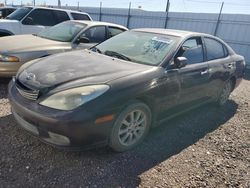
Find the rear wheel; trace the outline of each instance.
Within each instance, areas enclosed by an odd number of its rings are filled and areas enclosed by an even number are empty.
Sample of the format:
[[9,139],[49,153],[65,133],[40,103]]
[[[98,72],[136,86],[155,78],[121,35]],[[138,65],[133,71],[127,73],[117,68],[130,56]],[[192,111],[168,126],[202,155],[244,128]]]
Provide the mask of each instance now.
[[109,146],[114,150],[118,152],[122,152],[133,148],[143,141],[149,130],[151,122],[151,112],[148,106],[143,103],[139,102],[137,102],[130,105],[123,110],[118,117],[114,125],[112,132],[110,136],[110,142]]
[[217,102],[219,106],[223,106],[228,100],[231,93],[233,89],[233,84],[231,80],[228,80],[225,84],[223,88],[218,97]]

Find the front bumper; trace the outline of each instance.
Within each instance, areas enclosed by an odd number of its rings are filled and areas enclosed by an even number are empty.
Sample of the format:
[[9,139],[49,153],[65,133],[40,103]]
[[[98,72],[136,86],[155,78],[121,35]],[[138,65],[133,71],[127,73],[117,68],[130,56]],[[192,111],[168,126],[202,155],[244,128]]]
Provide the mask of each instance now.
[[16,74],[18,70],[22,65],[22,63],[20,62],[0,62],[0,77],[11,77],[15,75],[16,75]]
[[[39,138],[44,142],[57,147],[67,149],[86,149],[95,147],[99,146],[103,146],[107,144],[112,127],[114,123],[114,120],[96,125],[95,120],[99,117],[103,117],[95,114],[100,114],[92,110],[70,111],[63,111],[51,109],[40,105],[34,101],[34,102],[23,98],[17,91],[12,81],[9,86],[9,97],[14,117],[20,126],[28,132],[35,136]],[[102,113],[104,117],[108,113],[112,113],[108,111]]]

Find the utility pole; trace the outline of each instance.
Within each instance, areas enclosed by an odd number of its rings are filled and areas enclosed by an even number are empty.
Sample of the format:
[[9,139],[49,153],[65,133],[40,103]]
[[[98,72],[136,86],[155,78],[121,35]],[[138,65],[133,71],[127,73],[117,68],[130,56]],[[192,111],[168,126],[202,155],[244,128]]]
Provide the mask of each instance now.
[[222,2],[219,14],[216,25],[214,33],[214,36],[216,36],[218,31],[218,29],[220,22],[222,12],[224,4],[224,2]]
[[5,0],[5,6],[7,6],[7,0]]
[[79,12],[80,7],[79,0],[77,4],[78,10]]
[[131,13],[131,3],[130,1],[129,6],[127,18],[127,28],[129,28],[130,21]]
[[58,5],[59,9],[61,6],[61,2],[62,1],[58,0]]
[[33,5],[36,6],[36,2],[37,1],[33,0]]
[[165,25],[164,28],[167,28],[168,21],[169,15],[170,1],[171,0],[167,0],[166,11]]
[[100,2],[99,16],[99,21],[103,20],[102,19],[102,2]]

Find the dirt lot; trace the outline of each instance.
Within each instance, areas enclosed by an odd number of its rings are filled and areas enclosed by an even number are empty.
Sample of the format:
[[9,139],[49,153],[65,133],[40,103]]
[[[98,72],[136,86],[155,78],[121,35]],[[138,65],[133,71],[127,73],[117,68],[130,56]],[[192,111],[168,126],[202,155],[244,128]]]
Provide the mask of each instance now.
[[0,187],[138,187],[250,187],[250,73],[246,78],[239,87],[233,93],[230,100],[225,107],[220,109],[210,105],[191,111],[183,116],[164,123],[161,127],[153,130],[142,145],[134,150],[124,153],[114,153],[106,148],[98,149],[90,151],[78,152],[72,152],[60,151],[42,143],[36,139],[27,135],[24,131],[17,127],[15,122],[11,114],[6,91],[7,86],[6,82],[0,85]]

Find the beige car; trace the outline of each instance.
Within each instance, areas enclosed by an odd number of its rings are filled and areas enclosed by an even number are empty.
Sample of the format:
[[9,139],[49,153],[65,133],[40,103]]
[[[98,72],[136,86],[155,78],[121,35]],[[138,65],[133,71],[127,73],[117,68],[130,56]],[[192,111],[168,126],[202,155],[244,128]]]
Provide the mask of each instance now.
[[37,35],[19,35],[0,38],[0,77],[10,77],[15,75],[20,66],[29,61],[39,58],[45,57],[54,54],[73,50],[77,50],[89,48],[127,30],[128,29],[122,26],[110,23],[90,21],[67,21],[50,28],[43,31]]

